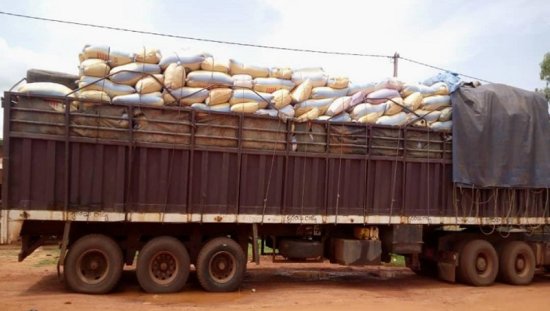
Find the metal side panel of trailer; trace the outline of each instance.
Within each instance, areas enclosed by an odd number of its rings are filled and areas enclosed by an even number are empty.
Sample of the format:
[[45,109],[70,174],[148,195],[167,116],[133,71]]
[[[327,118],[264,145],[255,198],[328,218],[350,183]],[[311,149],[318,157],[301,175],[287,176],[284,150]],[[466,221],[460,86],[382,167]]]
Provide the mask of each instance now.
[[335,123],[320,121],[305,123],[283,122],[277,119],[263,116],[198,111],[180,107],[133,106],[93,103],[76,105],[68,98],[31,97],[14,93],[4,93],[4,167],[2,197],[3,231],[8,232],[8,222],[15,229],[24,219],[124,222],[159,222],[339,224],[455,224],[488,225],[512,224],[535,225],[549,223],[550,189],[482,189],[461,187],[452,183],[451,133],[413,127],[389,127],[352,123]]

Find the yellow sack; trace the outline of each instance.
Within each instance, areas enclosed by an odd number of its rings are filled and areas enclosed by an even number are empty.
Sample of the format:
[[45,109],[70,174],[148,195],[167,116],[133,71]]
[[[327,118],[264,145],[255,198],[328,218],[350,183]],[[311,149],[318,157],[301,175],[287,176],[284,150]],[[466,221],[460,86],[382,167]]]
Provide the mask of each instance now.
[[108,94],[107,93],[103,91],[93,90],[85,90],[83,91],[79,91],[76,95],[79,100],[83,102],[88,101],[106,101],[110,102],[110,98]]
[[289,90],[285,89],[281,89],[272,93],[273,97],[272,101],[270,101],[274,104],[275,108],[280,109],[289,105],[292,101]]
[[451,120],[452,116],[452,107],[448,107],[441,110],[441,113],[438,120],[443,122]]
[[435,96],[430,96],[423,99],[422,102],[422,107],[424,110],[428,110],[430,111],[434,110],[438,110],[441,108],[447,107],[451,105],[450,99],[450,95],[433,95]]
[[375,124],[378,119],[382,116],[383,112],[373,112],[359,118],[357,122],[371,124]]
[[297,86],[291,93],[292,100],[294,103],[298,103],[303,101],[309,98],[310,97],[313,86],[309,79],[306,79],[306,80]]
[[212,89],[209,94],[209,96],[205,99],[206,104],[211,106],[220,104],[225,103],[227,103],[231,97],[233,92],[233,90],[228,88],[219,88],[215,89]]
[[386,101],[386,110],[384,114],[389,116],[394,115],[401,112],[403,109],[404,102],[402,98],[401,97],[397,97],[390,100]]
[[201,64],[201,69],[205,71],[213,71],[225,73],[229,73],[229,61],[225,60],[221,60],[215,59],[212,57],[207,57]]
[[230,63],[230,70],[231,75],[243,74],[247,74],[253,77],[253,78],[264,77],[268,77],[269,75],[269,68],[265,67],[251,65],[247,65],[237,62],[236,60],[230,59],[229,63]]
[[[172,96],[169,92],[165,90],[163,97],[165,104],[168,105],[175,103],[177,99],[180,104],[189,105],[196,103],[204,102],[209,95],[209,91],[205,89],[201,88],[183,87],[178,89],[169,91],[174,95]],[[172,97],[175,96],[176,98]]]
[[104,77],[109,74],[111,68],[106,61],[99,59],[85,59],[79,66],[79,76],[83,76]]
[[422,94],[419,92],[414,92],[405,98],[403,102],[404,106],[408,108],[409,110],[414,111],[420,108],[422,104],[423,98]]
[[161,54],[159,50],[154,48],[145,48],[145,47],[141,49],[136,53],[135,54],[135,61],[138,62],[144,63],[157,64],[159,63],[161,58]]
[[248,113],[255,113],[259,108],[260,110],[258,103],[256,102],[247,102],[243,103],[237,104],[231,106],[231,112]]
[[182,64],[172,63],[167,66],[164,72],[164,86],[169,89],[177,89],[185,86],[186,72],[185,68]]
[[270,69],[269,76],[274,78],[285,79],[289,80],[292,78],[292,74],[293,72],[291,68],[285,67],[274,67]]
[[136,89],[137,93],[144,94],[152,93],[155,92],[159,92],[162,90],[164,81],[164,76],[161,74],[154,74],[154,79],[152,76],[148,76],[141,79],[137,82],[136,83]]
[[349,84],[349,78],[345,77],[335,76],[337,77],[329,77],[327,81],[327,86],[334,89],[343,89],[348,88]]
[[231,105],[228,103],[223,103],[221,104],[214,105],[212,106],[208,106],[210,107],[210,111],[226,112],[230,112],[231,110]]
[[316,108],[311,109],[311,110],[295,119],[296,122],[305,122],[310,120],[314,120],[318,118],[321,114],[319,109],[317,108]]
[[260,92],[272,93],[278,90],[283,89],[292,90],[295,86],[294,81],[275,78],[254,78],[254,83],[253,90]]

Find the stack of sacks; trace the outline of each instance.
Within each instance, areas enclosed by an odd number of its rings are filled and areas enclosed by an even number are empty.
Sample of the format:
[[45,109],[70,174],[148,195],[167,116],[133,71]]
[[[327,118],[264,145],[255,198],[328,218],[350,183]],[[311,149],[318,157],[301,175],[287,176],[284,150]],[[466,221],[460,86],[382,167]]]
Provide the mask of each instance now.
[[438,82],[431,85],[417,84],[405,84],[401,93],[404,96],[418,98],[420,102],[418,105],[409,107],[415,113],[411,113],[409,119],[414,126],[427,126],[434,129],[450,129],[452,124],[451,117],[452,111],[448,85],[442,82]]
[[[79,85],[80,90],[77,95],[81,100],[89,100],[112,101],[113,103],[136,104],[140,103],[162,105],[162,98],[158,89],[150,86],[151,81],[140,81],[149,74],[160,74],[161,71],[158,63],[160,59],[160,52],[155,49],[144,49],[135,53],[127,53],[111,50],[109,46],[93,45],[87,45],[79,55],[80,61],[79,72],[80,76]],[[136,88],[139,84],[141,92],[136,93]]]

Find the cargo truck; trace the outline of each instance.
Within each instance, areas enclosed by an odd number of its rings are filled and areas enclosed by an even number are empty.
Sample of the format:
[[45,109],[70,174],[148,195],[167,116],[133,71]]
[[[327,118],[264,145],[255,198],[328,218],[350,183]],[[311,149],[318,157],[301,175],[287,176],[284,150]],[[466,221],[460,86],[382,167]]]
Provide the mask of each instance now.
[[[535,130],[519,135],[522,148],[515,146],[514,132],[506,131],[509,119],[484,119],[499,125],[489,132],[496,133],[498,146],[510,151],[495,155],[486,142],[465,141],[472,128],[479,128],[480,123],[465,124],[465,114],[457,113],[461,99],[453,95],[454,130],[440,131],[409,125],[395,127],[344,122],[309,121],[302,124],[265,116],[201,111],[183,107],[120,105],[97,102],[74,104],[75,98],[5,92],[2,101],[4,116],[4,145],[1,223],[2,244],[21,240],[19,260],[23,260],[40,246],[53,241],[61,245],[58,267],[69,290],[92,294],[108,293],[116,286],[124,266],[135,264],[138,283],[148,293],[180,292],[193,268],[201,285],[207,292],[232,291],[241,287],[248,260],[258,263],[264,253],[281,262],[304,262],[325,260],[342,265],[379,265],[395,254],[404,256],[408,266],[416,272],[476,286],[489,286],[497,280],[519,285],[529,284],[537,270],[550,267],[550,246],[548,236],[550,194],[548,168],[550,144],[539,135],[550,137],[548,115],[533,110],[518,122]],[[517,91],[512,105],[538,108],[541,100],[529,92]],[[491,180],[488,184],[463,182],[462,176]],[[478,96],[481,107],[489,107],[492,96]],[[462,100],[463,110],[474,105],[472,101]],[[511,163],[507,154],[521,154]],[[488,116],[478,109],[475,116]],[[484,170],[496,164],[498,170]],[[512,89],[499,85],[501,92]]]

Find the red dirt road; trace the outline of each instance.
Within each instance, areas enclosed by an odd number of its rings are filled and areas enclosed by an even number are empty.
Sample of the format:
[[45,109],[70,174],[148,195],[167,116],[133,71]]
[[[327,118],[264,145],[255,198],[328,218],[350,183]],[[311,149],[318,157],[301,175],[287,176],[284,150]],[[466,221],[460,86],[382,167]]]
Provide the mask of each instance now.
[[129,310],[133,311],[148,310],[313,310],[317,311],[330,310],[481,310],[508,310],[521,311],[550,310],[550,275],[538,275],[532,285],[521,287],[499,284],[484,288],[478,288],[457,284],[450,284],[414,275],[408,269],[396,268],[349,268],[324,263],[312,264],[274,264],[266,258],[259,267],[250,263],[244,284],[239,292],[215,294],[202,291],[193,274],[185,290],[177,294],[159,295],[147,294],[140,290],[133,270],[127,270],[115,292],[109,295],[95,296],[69,293],[57,279],[55,263],[58,252],[55,247],[41,248],[22,263],[17,262],[18,246],[1,246],[0,251],[0,310],[80,310]]

